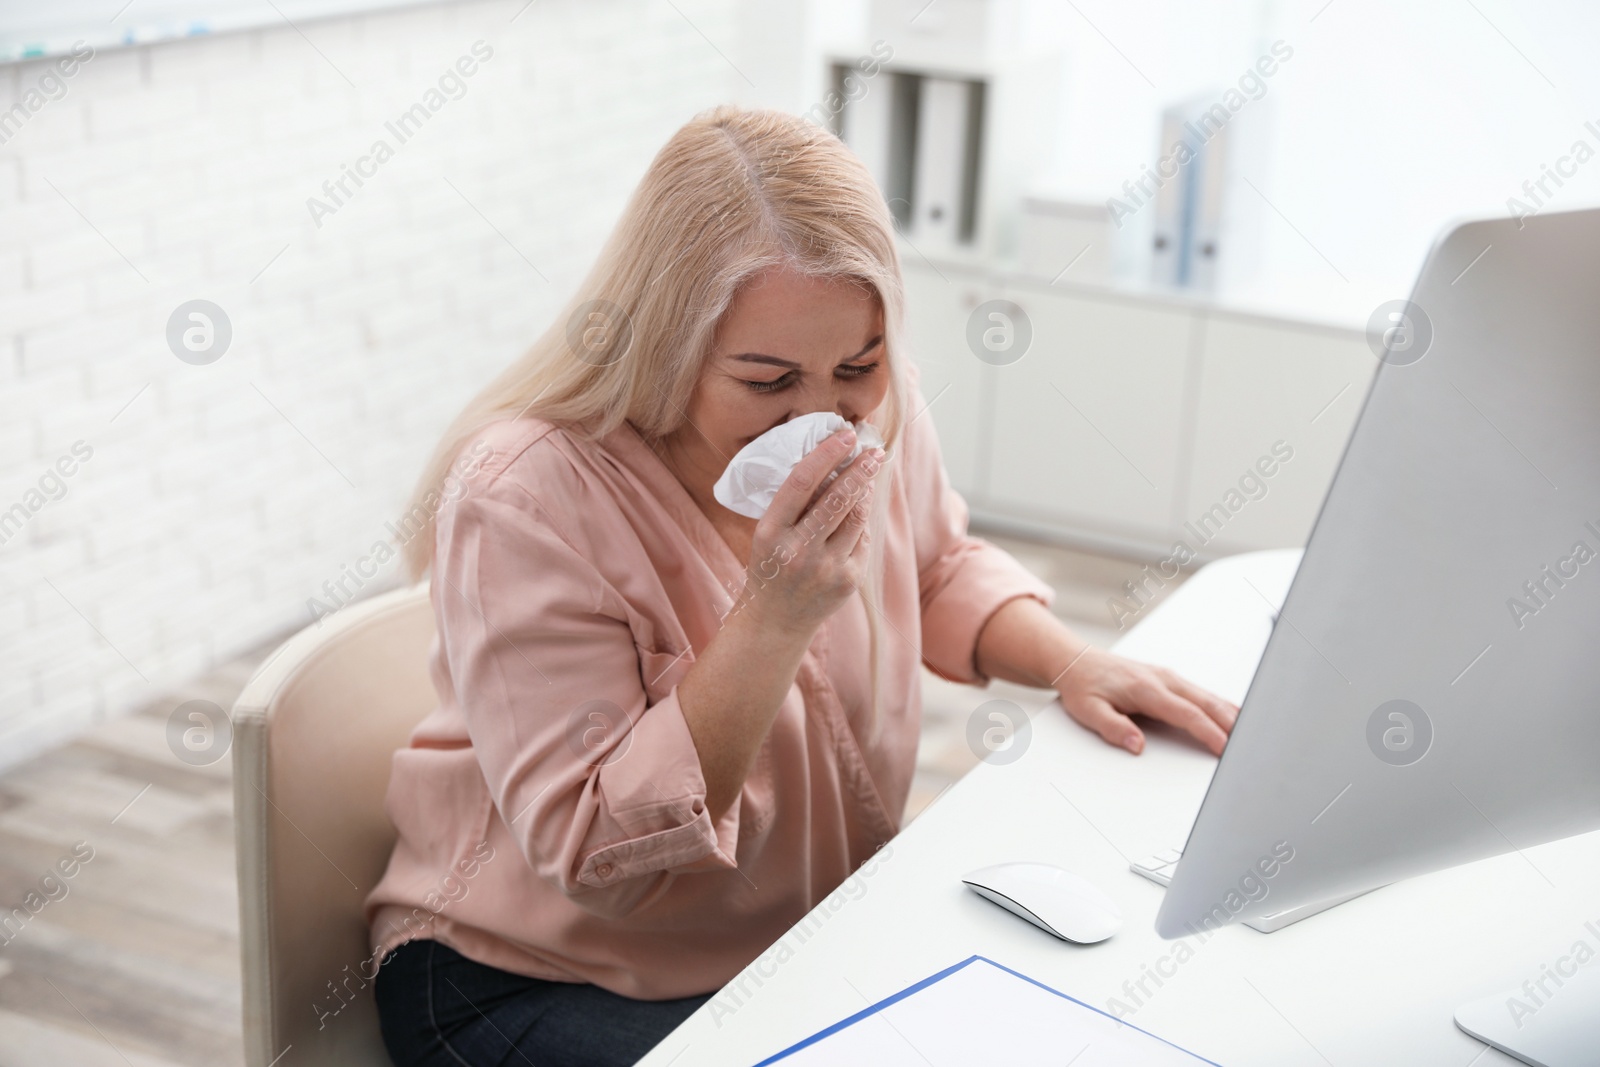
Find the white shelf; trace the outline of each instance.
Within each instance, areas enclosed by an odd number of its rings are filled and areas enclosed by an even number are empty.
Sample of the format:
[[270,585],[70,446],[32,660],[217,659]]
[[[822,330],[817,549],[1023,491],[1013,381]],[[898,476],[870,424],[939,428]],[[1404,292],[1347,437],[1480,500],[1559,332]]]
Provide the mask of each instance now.
[[[1355,292],[1336,301],[1328,300],[1326,289],[1263,286],[1249,290],[1219,293],[1202,293],[1158,286],[1147,281],[1117,279],[1102,283],[1088,283],[1064,277],[1057,281],[1021,270],[1014,261],[996,261],[977,249],[955,253],[918,250],[902,237],[899,242],[903,265],[939,270],[952,269],[983,272],[996,284],[1052,292],[1061,292],[1148,304],[1164,304],[1183,309],[1259,319],[1296,328],[1325,331],[1347,338],[1364,337],[1367,315],[1388,296]],[[1063,260],[1063,267],[1071,259],[1070,253]]]

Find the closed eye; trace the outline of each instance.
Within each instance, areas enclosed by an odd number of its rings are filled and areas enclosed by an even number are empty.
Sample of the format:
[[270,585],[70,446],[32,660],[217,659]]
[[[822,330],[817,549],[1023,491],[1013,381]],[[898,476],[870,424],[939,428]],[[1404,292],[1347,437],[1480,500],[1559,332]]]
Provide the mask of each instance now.
[[[855,362],[882,345],[884,336],[878,335],[869,340],[863,349],[835,368],[835,376],[846,379],[863,378],[875,372],[880,367],[881,359],[863,364]],[[800,372],[792,369],[778,378],[767,382],[744,380],[745,384],[755,393],[768,393],[780,391],[793,384]],[[782,362],[759,354],[748,353],[734,358],[759,362]]]
[[[754,392],[767,393],[779,391],[793,384],[798,376],[798,372],[790,371],[769,382],[762,382],[745,380],[745,384]],[[836,376],[847,379],[858,379],[872,374],[879,368],[881,361],[876,360],[867,364],[842,364],[835,369]]]
[[769,382],[751,381],[745,379],[745,384],[754,392],[761,393],[776,392],[790,385],[796,376],[795,372],[791,371]]

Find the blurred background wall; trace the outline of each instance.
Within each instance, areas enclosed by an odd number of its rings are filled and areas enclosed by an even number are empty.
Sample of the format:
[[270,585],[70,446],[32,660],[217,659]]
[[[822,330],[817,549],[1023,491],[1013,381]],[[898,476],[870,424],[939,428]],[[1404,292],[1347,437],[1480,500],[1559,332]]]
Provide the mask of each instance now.
[[[96,52],[0,149],[0,513],[20,503],[31,512],[0,546],[0,762],[9,763],[313,617],[310,598],[332,604],[324,582],[365,594],[399,581],[399,563],[362,564],[397,515],[442,427],[475,389],[529,343],[588,266],[654,151],[693,112],[727,95],[730,71],[702,35],[729,37],[736,4],[696,3],[692,23],[666,3],[626,0],[450,3]],[[168,319],[179,305],[201,298],[224,310],[233,335],[224,357],[206,366],[182,363],[167,346]],[[403,142],[386,130],[466,55],[478,68]],[[307,209],[382,137],[396,150],[329,215]],[[21,98],[53,65],[44,59],[0,67],[0,105]],[[53,466],[80,441],[93,455],[64,478]]]

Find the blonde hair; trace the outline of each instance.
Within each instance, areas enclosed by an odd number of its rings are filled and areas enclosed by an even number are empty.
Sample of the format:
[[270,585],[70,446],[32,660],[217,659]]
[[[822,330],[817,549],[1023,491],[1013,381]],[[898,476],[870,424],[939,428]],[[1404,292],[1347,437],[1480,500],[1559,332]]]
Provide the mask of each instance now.
[[[403,547],[413,577],[420,578],[431,564],[435,540],[433,508],[427,506],[474,435],[498,420],[533,415],[593,440],[628,422],[651,443],[678,429],[710,352],[717,326],[741,286],[768,268],[781,267],[812,277],[852,281],[874,290],[883,312],[885,366],[890,384],[877,425],[891,449],[908,415],[909,391],[903,344],[903,285],[890,212],[869,171],[834,134],[804,119],[778,111],[722,105],[700,113],[676,132],[656,155],[582,285],[532,347],[481,391],[449,426],[420,480],[408,510],[425,524]],[[884,492],[878,492],[870,525],[872,557],[865,599],[872,636],[873,706],[875,716]]]

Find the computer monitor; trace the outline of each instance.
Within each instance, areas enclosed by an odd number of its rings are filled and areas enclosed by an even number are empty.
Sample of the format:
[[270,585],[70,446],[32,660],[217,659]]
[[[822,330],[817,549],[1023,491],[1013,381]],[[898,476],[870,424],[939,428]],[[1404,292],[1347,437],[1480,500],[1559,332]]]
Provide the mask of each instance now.
[[[1460,223],[1435,243],[1411,297],[1374,314],[1379,367],[1157,918],[1158,933],[1171,938],[1600,828],[1600,209]],[[1600,983],[1589,982],[1588,1040],[1600,1049]],[[1271,868],[1271,893],[1257,902],[1248,891]]]

